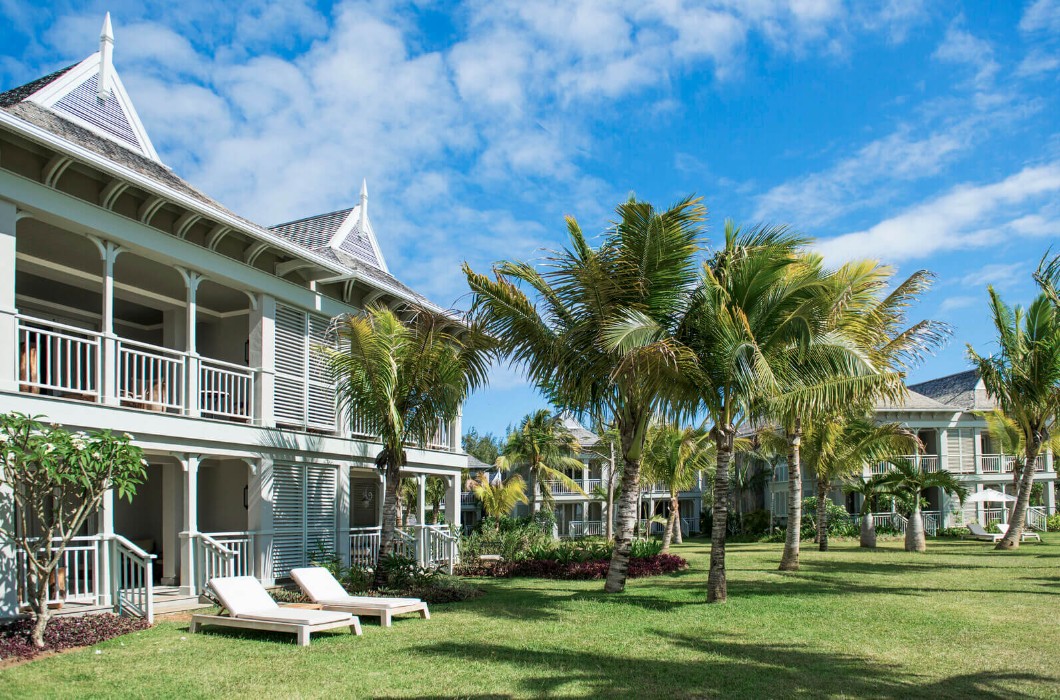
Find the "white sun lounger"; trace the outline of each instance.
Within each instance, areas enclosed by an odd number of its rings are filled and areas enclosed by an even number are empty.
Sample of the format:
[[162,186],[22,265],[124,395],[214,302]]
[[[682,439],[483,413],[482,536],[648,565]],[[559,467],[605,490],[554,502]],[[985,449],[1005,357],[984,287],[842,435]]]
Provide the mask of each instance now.
[[[1021,541],[1024,541],[1032,539],[1041,542],[1041,538],[1039,534],[1031,530],[1024,529],[1024,530],[1021,534]],[[998,523],[998,527],[1001,531],[1002,536],[1006,535],[1008,530],[1008,524]]]
[[349,627],[356,636],[362,634],[358,618],[350,613],[278,606],[258,580],[250,576],[212,578],[207,585],[225,609],[229,611],[229,616],[200,614],[192,615],[189,632],[196,633],[204,624],[249,629],[295,633],[299,646],[309,646],[311,633],[326,630]]
[[977,523],[971,523],[967,525],[970,534],[961,538],[964,539],[971,539],[995,542],[999,541],[1004,536],[999,533],[991,533],[986,531],[982,526]]
[[321,605],[324,610],[342,611],[362,616],[378,616],[383,627],[391,627],[392,616],[410,613],[417,613],[424,619],[431,619],[426,602],[416,598],[350,596],[329,571],[320,567],[293,568],[290,572],[292,578],[313,602]]

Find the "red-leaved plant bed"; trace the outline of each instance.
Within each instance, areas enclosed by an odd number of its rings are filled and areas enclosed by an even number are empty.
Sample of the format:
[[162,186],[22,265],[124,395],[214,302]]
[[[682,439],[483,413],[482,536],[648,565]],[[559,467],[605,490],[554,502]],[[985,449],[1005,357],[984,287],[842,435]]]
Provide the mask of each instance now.
[[[602,579],[606,577],[610,564],[609,560],[595,560],[580,562],[561,562],[553,560],[525,560],[492,568],[492,575],[506,577],[524,577],[572,580],[581,580]],[[638,578],[672,573],[686,569],[689,563],[680,556],[665,554],[658,554],[648,557],[629,559],[628,578]]]
[[40,650],[34,647],[30,637],[34,623],[32,619],[19,620],[0,626],[0,659],[9,660],[13,658],[30,659],[40,653],[93,645],[118,636],[150,627],[148,623],[141,619],[123,617],[111,614],[54,617],[49,621],[44,636],[46,649]]

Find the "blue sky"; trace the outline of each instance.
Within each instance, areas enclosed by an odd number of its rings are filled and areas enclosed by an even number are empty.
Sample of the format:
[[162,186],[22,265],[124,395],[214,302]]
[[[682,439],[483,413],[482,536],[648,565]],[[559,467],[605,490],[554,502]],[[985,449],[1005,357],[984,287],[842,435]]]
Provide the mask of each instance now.
[[[1014,302],[1033,295],[1030,273],[1046,249],[1060,240],[1060,0],[977,2],[898,0],[846,3],[835,0],[607,1],[265,3],[51,2],[48,6],[0,0],[0,87],[12,87],[95,52],[104,11],[113,12],[116,65],[165,163],[233,209],[266,225],[355,204],[362,176],[368,178],[373,222],[392,272],[441,303],[460,305],[466,289],[458,265],[465,259],[481,270],[499,258],[534,258],[563,241],[565,213],[577,216],[586,231],[602,230],[614,206],[631,192],[663,206],[693,191],[705,197],[715,234],[724,220],[786,222],[816,237],[827,258],[877,257],[905,274],[927,267],[940,277],[916,313],[954,324],[954,340],[913,375],[914,381],[965,369],[964,343],[990,351],[984,287],[991,282]],[[463,424],[498,433],[541,402],[515,371],[500,367],[490,388],[469,401]]]

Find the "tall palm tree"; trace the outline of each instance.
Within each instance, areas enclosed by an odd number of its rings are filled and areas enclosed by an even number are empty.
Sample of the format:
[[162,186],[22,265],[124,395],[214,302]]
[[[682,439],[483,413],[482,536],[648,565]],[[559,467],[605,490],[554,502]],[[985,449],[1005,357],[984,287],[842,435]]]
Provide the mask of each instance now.
[[510,514],[519,503],[528,504],[529,500],[526,494],[526,482],[520,474],[513,474],[503,480],[499,479],[491,480],[487,472],[480,472],[477,478],[470,480],[468,484],[472,492],[482,505],[485,514],[496,521],[499,529],[499,519]]
[[857,494],[862,497],[862,503],[860,509],[860,548],[875,548],[877,543],[875,525],[872,517],[873,507],[878,501],[891,495],[886,474],[876,474],[867,479],[857,478],[851,480],[844,485],[844,492]]
[[514,469],[525,469],[529,478],[532,503],[532,509],[535,513],[542,504],[548,510],[555,509],[551,483],[557,480],[576,493],[586,495],[577,482],[565,474],[565,470],[583,470],[586,466],[573,456],[579,451],[578,441],[564,425],[560,416],[554,415],[547,409],[542,409],[525,416],[516,429],[509,433],[495,465],[504,472]]
[[[1002,454],[1013,456],[1013,493],[1018,492],[1020,483],[1026,463],[1026,441],[1025,436],[1018,423],[1004,414],[1004,410],[998,409],[976,413],[987,422],[987,430],[993,444],[997,445]],[[1043,453],[1048,450],[1055,454],[1060,452],[1060,432],[1053,430],[1044,441],[1041,449]]]
[[675,526],[680,529],[678,493],[693,486],[698,472],[709,467],[714,462],[714,448],[709,431],[701,427],[680,427],[671,423],[664,423],[651,427],[647,438],[642,467],[645,482],[666,484],[669,493],[670,509],[662,540],[662,552],[668,554]]
[[908,460],[895,459],[891,461],[893,469],[887,473],[882,481],[885,486],[895,492],[909,496],[914,505],[906,526],[905,541],[905,551],[926,552],[926,540],[921,508],[922,493],[929,488],[938,488],[956,495],[963,504],[968,489],[951,473],[943,469],[933,472],[926,472]]
[[1035,472],[1034,465],[1043,448],[1049,441],[1052,426],[1060,416],[1060,310],[1045,293],[1038,295],[1025,310],[1021,307],[1009,308],[992,287],[988,287],[992,317],[997,333],[998,353],[987,357],[980,356],[969,344],[967,351],[987,389],[1007,417],[1017,425],[1024,447],[1023,473],[1019,483],[1008,531],[998,543],[997,549],[1018,549],[1024,528]]
[[617,592],[624,589],[638,504],[641,460],[650,419],[672,401],[676,388],[688,374],[696,359],[674,339],[679,319],[683,317],[696,276],[696,264],[706,212],[699,199],[687,198],[664,212],[632,198],[617,208],[617,221],[596,249],[590,246],[576,221],[568,217],[569,248],[549,254],[540,270],[522,261],[497,263],[492,279],[463,266],[474,296],[473,311],[514,362],[525,365],[529,377],[553,404],[578,413],[592,411],[614,425],[621,438],[622,478],[617,533],[604,591]]
[[426,503],[430,504],[431,508],[431,521],[435,524],[439,524],[440,518],[440,508],[442,501],[446,499],[447,486],[446,482],[443,478],[437,477],[427,477],[425,487]]
[[828,490],[834,480],[847,478],[861,471],[865,465],[889,461],[914,452],[921,444],[915,434],[907,428],[897,423],[874,424],[868,416],[838,416],[832,420],[813,428],[808,434],[804,447],[804,454],[817,479],[817,533],[820,551],[828,551]]
[[737,429],[745,420],[767,413],[766,406],[799,383],[798,373],[822,363],[795,361],[793,355],[831,357],[824,348],[817,352],[818,335],[809,331],[827,317],[820,265],[807,264],[802,250],[809,240],[782,227],[758,227],[745,231],[726,221],[724,244],[707,262],[678,337],[692,350],[698,361],[690,372],[693,386],[692,405],[705,413],[713,423],[712,434],[718,452],[713,491],[712,547],[708,580],[708,602],[720,602],[726,600],[725,549],[731,465]]
[[[787,373],[796,380],[771,409],[772,417],[784,426],[788,447],[789,482],[788,523],[780,570],[798,570],[801,533],[802,485],[801,451],[803,426],[825,424],[842,413],[868,411],[878,399],[898,399],[905,391],[902,377],[929,353],[943,344],[950,333],[948,325],[932,320],[923,320],[907,325],[909,309],[932,284],[934,276],[926,270],[917,271],[888,292],[894,269],[868,260],[847,263],[831,273],[821,271],[823,282],[820,291],[825,310],[816,323],[806,327],[818,346],[827,352],[793,353],[790,359],[803,365],[800,371]],[[827,516],[825,499],[818,488],[818,541],[821,541],[822,515]],[[820,266],[819,257],[807,256],[806,265]]]
[[[369,306],[362,314],[340,317],[335,324],[339,341],[338,348],[321,348],[329,375],[335,383],[338,403],[345,419],[368,429],[383,443],[375,463],[385,475],[385,490],[379,552],[390,553],[394,546],[401,470],[407,463],[406,444],[427,444],[438,429],[440,422],[454,420],[470,391],[487,383],[488,370],[494,354],[495,343],[474,324],[462,324],[447,316],[426,308],[410,307],[405,322],[386,307]],[[381,584],[383,573],[380,568],[376,578]]]

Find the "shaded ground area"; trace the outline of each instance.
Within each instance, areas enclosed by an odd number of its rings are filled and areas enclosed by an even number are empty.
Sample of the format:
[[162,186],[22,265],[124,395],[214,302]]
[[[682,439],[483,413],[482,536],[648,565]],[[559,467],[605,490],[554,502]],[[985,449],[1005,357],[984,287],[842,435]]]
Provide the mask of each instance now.
[[1044,545],[1026,545],[1016,553],[997,553],[981,542],[932,542],[926,555],[905,554],[896,541],[873,553],[842,542],[831,553],[805,552],[803,570],[795,575],[776,572],[780,545],[730,545],[730,602],[723,606],[704,605],[708,543],[694,542],[675,548],[692,563],[689,572],[632,582],[624,595],[603,595],[601,583],[515,579],[483,582],[488,594],[472,602],[432,607],[432,620],[407,619],[387,631],[366,620],[362,639],[344,633],[322,634],[309,649],[296,648],[289,636],[226,630],[190,636],[186,621],[173,621],[84,650],[44,659],[0,672],[0,697],[134,697],[138,696],[491,698],[514,697],[718,697],[1019,698],[1060,696],[1060,673],[1053,643],[1060,615],[1060,536],[1048,535]]

